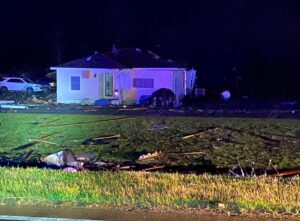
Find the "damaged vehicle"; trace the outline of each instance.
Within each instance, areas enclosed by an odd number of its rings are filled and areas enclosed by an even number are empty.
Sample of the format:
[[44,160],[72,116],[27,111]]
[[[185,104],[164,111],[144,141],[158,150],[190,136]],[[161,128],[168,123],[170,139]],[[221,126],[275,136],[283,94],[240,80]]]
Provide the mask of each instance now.
[[44,88],[43,85],[39,84],[37,84],[31,80],[27,78],[11,77],[1,77],[0,80],[0,91],[1,93],[5,93],[9,91],[21,91],[29,93],[27,94],[32,94],[36,92],[44,92]]

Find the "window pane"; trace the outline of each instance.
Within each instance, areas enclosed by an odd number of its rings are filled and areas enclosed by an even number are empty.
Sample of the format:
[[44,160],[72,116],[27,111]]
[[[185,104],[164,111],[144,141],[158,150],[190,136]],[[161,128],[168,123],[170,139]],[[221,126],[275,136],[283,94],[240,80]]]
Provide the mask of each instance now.
[[140,78],[137,78],[133,79],[133,87],[140,88],[154,88],[154,79],[146,79]]
[[23,83],[23,81],[18,79],[10,79],[6,82],[17,83]]
[[71,90],[80,90],[80,77],[76,76],[71,76]]

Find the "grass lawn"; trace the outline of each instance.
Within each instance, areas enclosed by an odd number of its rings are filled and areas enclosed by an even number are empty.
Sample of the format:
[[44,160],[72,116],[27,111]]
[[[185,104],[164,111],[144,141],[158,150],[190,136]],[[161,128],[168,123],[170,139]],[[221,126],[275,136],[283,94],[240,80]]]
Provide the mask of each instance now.
[[[76,154],[95,153],[99,160],[117,163],[136,161],[141,154],[160,150],[165,153],[163,157],[150,161],[155,164],[172,165],[213,165],[217,167],[230,167],[237,164],[237,158],[243,166],[250,166],[254,162],[256,168],[265,168],[268,164],[270,159],[280,168],[300,165],[300,153],[299,149],[300,133],[300,120],[274,119],[257,119],[223,118],[172,117],[132,117],[100,115],[101,116],[89,115],[29,114],[7,113],[0,113],[0,156],[3,161],[11,161],[23,159],[30,150],[34,151],[30,161],[36,161],[42,156],[64,150],[71,150]],[[123,138],[108,144],[91,145],[83,145],[82,142],[89,138],[120,134]],[[43,142],[21,150],[12,150],[15,148],[54,133],[60,133]],[[148,130],[155,125],[162,125],[168,128],[158,130]],[[185,139],[181,138],[200,131],[204,131],[197,136]],[[192,152],[202,152],[199,154],[187,154]]]
[[91,172],[67,173],[60,170],[8,168],[0,168],[0,203],[4,204],[37,205],[66,205],[89,206],[106,205],[115,206],[119,205],[126,206],[158,207],[181,208],[218,208],[220,202],[222,204],[222,208],[238,210],[242,212],[252,211],[269,212],[275,213],[282,212],[295,213],[299,214],[300,208],[300,182],[299,178],[290,180],[276,179],[268,179],[263,177],[253,178],[239,179],[223,176],[198,175],[135,172]]

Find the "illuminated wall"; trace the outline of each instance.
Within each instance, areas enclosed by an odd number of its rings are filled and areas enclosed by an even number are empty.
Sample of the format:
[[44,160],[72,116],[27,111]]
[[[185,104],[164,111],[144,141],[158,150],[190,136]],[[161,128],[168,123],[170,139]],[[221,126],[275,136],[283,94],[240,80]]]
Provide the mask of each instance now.
[[[93,101],[100,99],[111,99],[114,97],[105,97],[103,93],[104,90],[103,79],[104,74],[113,73],[113,90],[118,92],[118,98],[121,103],[131,104],[134,103],[138,103],[141,96],[150,95],[155,91],[161,88],[167,88],[172,90],[180,100],[185,95],[185,87],[189,87],[189,83],[192,79],[192,77],[195,72],[185,71],[185,69],[169,68],[139,68],[116,70],[118,69],[99,69],[71,68],[54,68],[57,72],[57,101],[60,103],[79,103],[86,99]],[[71,90],[71,77],[80,77],[80,90]],[[135,78],[136,85],[132,84]]]
[[[114,72],[110,69],[92,69],[70,68],[57,68],[57,101],[60,103],[79,103],[86,99],[89,99],[93,101],[100,98],[100,92],[101,84],[100,77],[101,73],[110,73]],[[71,90],[71,76],[76,76],[80,77],[80,90]],[[90,71],[89,75],[87,75],[87,71]]]

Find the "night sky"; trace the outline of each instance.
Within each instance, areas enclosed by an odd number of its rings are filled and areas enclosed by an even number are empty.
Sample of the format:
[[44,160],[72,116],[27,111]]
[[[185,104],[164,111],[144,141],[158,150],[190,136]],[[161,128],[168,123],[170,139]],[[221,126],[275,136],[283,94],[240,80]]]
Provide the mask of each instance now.
[[0,23],[1,27],[0,44],[0,73],[9,73],[22,70],[45,70],[51,66],[77,58],[92,54],[96,51],[103,52],[110,51],[114,43],[118,48],[129,47],[138,47],[144,50],[150,50],[160,55],[164,58],[187,64],[197,69],[199,76],[199,86],[219,90],[228,87],[234,87],[237,77],[240,77],[241,93],[258,97],[289,98],[300,98],[300,0],[217,0],[147,1],[98,0],[66,1],[47,0],[41,1],[16,1],[12,0],[0,2]]

